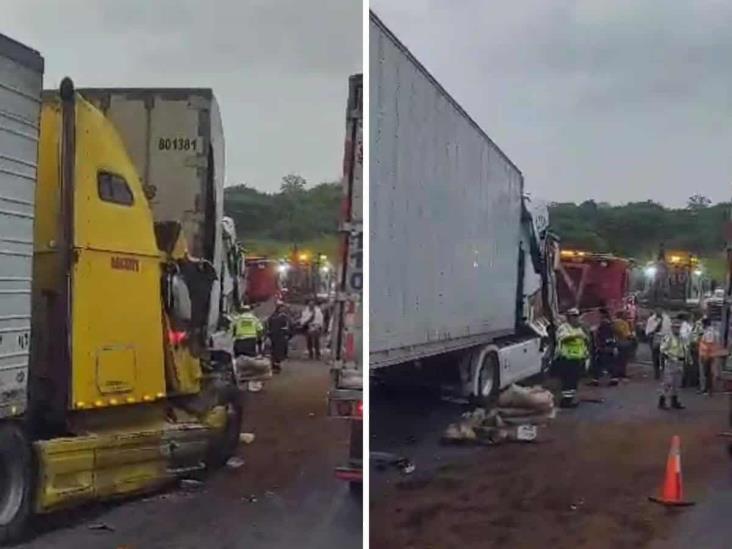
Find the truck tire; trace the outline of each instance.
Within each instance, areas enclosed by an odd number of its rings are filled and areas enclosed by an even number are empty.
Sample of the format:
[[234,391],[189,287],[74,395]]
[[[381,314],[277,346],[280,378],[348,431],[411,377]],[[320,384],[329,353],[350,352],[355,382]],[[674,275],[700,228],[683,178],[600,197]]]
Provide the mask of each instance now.
[[206,461],[206,465],[208,469],[216,469],[222,467],[235,453],[239,443],[241,428],[243,417],[243,409],[242,394],[235,388],[231,387],[221,393],[219,401],[219,404],[224,406],[226,411],[226,423],[222,432],[216,436],[212,441]]
[[16,541],[22,536],[33,509],[33,498],[35,479],[35,461],[31,444],[23,430],[17,425],[8,423],[0,427],[0,543],[4,544]]
[[498,356],[493,352],[486,353],[481,363],[478,367],[477,376],[477,388],[476,403],[483,408],[488,408],[492,406],[497,399],[500,389],[500,372]]

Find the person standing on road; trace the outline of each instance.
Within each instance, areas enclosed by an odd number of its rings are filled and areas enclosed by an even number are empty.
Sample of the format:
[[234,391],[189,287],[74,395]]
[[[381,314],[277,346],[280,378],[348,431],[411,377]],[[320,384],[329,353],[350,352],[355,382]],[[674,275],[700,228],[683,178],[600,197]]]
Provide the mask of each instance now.
[[320,360],[321,356],[320,349],[320,341],[324,323],[324,319],[322,311],[314,300],[310,300],[307,305],[301,316],[300,323],[301,328],[305,332],[307,343],[308,354],[310,359]]
[[627,312],[621,309],[613,322],[613,329],[618,348],[618,355],[616,359],[616,369],[615,377],[624,380],[628,380],[627,371],[627,366],[633,354],[635,346],[635,335],[627,319]]
[[661,385],[661,393],[659,397],[658,407],[661,409],[667,409],[666,403],[669,398],[671,407],[675,409],[685,409],[679,400],[678,395],[682,380],[684,363],[688,354],[688,350],[680,334],[681,322],[677,320],[672,323],[671,334],[664,337],[660,346],[660,351],[663,356],[664,361],[663,370],[663,379]]
[[606,308],[600,309],[601,317],[601,321],[595,332],[596,351],[592,367],[593,373],[593,378],[590,385],[599,386],[601,377],[607,372],[611,375],[610,386],[618,385],[617,370],[616,366],[618,353],[617,342],[615,338],[614,328],[610,313]]
[[287,356],[287,347],[289,342],[290,326],[289,318],[284,303],[278,302],[274,312],[267,321],[267,333],[271,343],[271,350],[272,368],[275,373],[280,373],[282,363]]
[[671,321],[667,314],[658,309],[648,318],[645,330],[645,334],[648,339],[651,350],[654,370],[654,379],[659,380],[661,376],[662,364],[662,355],[660,351],[661,342],[665,336],[671,334]]
[[588,335],[580,323],[579,312],[575,307],[567,312],[567,321],[561,324],[557,332],[557,369],[561,382],[561,393],[560,408],[577,407],[577,389],[579,380],[583,373],[589,353],[588,344]]
[[705,317],[702,321],[702,325],[703,331],[698,343],[699,381],[699,392],[711,396],[713,391],[715,374],[714,365],[719,348],[719,340],[717,330],[713,327],[710,319]]
[[687,355],[684,361],[684,366],[681,387],[683,388],[692,386],[694,377],[692,373],[692,368],[693,362],[691,352],[691,347],[693,331],[693,326],[689,320],[689,316],[686,314],[679,315],[680,325],[680,330],[679,334],[687,350]]

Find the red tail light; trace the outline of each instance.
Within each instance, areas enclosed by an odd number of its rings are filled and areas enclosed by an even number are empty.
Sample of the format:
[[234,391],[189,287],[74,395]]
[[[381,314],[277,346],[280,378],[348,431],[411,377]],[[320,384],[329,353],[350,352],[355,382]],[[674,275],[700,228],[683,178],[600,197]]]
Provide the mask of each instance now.
[[357,415],[361,417],[363,417],[363,402],[361,401],[359,401],[357,407]]
[[353,361],[355,357],[355,344],[354,335],[350,333],[346,334],[344,357],[345,361]]
[[187,338],[187,333],[184,331],[177,331],[169,330],[168,335],[170,344],[176,346],[182,344]]

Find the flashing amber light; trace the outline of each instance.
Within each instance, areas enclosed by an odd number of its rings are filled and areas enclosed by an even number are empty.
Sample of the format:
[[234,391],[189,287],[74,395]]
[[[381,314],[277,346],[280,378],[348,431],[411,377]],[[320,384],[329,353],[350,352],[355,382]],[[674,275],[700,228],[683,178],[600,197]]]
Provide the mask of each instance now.
[[309,256],[307,253],[301,253],[299,256],[299,260],[302,262],[304,262],[308,260]]
[[673,263],[677,263],[681,261],[681,257],[677,255],[674,255],[670,257],[670,262]]
[[561,250],[559,255],[566,257],[572,257],[574,256],[583,257],[585,256],[587,252],[582,251],[568,250]]
[[182,344],[187,338],[187,333],[184,331],[180,331],[168,330],[168,336],[170,344],[176,346]]

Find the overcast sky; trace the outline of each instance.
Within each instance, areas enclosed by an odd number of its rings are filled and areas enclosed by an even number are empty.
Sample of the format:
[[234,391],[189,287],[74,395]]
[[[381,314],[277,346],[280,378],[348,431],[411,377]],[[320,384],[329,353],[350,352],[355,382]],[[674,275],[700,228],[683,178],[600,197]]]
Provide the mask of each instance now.
[[592,198],[615,203],[651,198],[671,205],[683,205],[690,194],[703,193],[715,201],[732,199],[732,7],[732,2],[721,0],[499,0],[371,0],[371,7],[377,14],[524,172],[528,190],[543,198],[560,201]]
[[42,52],[46,62],[45,87],[57,86],[63,76],[71,76],[77,86],[157,86],[212,87],[221,106],[227,149],[227,183],[246,183],[266,191],[278,190],[282,175],[297,172],[313,184],[340,179],[345,127],[345,109],[348,75],[362,71],[362,0],[155,0],[67,0],[51,2],[36,0],[3,0],[0,31]]

